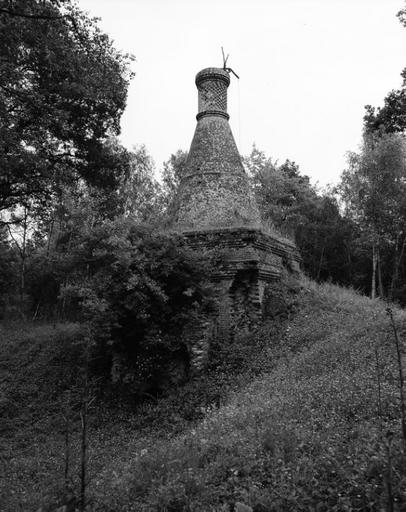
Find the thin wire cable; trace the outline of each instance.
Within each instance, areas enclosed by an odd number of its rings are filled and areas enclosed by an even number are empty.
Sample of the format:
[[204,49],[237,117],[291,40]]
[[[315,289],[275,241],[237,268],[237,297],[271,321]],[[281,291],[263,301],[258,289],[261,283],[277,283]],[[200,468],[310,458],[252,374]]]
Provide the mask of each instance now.
[[239,144],[239,149],[240,155],[242,150],[241,145],[241,110],[240,91],[240,78],[238,81],[238,124]]

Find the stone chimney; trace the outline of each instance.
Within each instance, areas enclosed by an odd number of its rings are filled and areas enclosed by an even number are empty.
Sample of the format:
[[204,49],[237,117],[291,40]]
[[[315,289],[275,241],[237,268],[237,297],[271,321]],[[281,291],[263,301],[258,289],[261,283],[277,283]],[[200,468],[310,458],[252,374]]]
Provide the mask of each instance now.
[[227,89],[230,83],[229,73],[222,68],[207,68],[197,73],[195,82],[198,90],[198,105],[197,124],[186,164],[186,171],[181,181],[174,213],[173,225],[182,231],[204,229],[213,229],[242,226],[260,227],[260,215],[245,173],[235,141],[228,122],[229,116],[227,112]]

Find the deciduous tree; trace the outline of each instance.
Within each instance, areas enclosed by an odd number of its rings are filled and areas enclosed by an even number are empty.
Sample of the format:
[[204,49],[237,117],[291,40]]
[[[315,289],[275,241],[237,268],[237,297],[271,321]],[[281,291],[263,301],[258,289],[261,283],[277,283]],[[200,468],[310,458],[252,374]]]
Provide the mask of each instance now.
[[131,57],[116,50],[108,36],[99,29],[97,23],[81,12],[72,0],[0,0],[0,212],[29,201],[47,205],[62,182],[81,179],[90,184],[114,189],[119,178],[117,171],[112,165],[102,165],[106,155],[104,143],[107,135],[118,133],[120,117],[125,107],[128,83],[131,76],[129,68]]
[[397,280],[400,266],[403,260],[406,241],[406,146],[405,138],[399,134],[366,134],[361,152],[349,154],[349,168],[343,173],[339,189],[346,208],[346,215],[352,218],[359,226],[363,234],[363,238],[370,247],[371,253],[371,297],[375,297],[378,282],[381,296],[384,292],[384,284],[382,280],[383,261],[391,262],[392,269],[390,278],[386,279],[387,294],[392,297],[395,284]]
[[[404,132],[406,129],[406,67],[401,74],[403,81],[402,85],[400,89],[390,91],[385,98],[383,107],[376,108],[370,105],[365,106],[366,112],[364,118],[364,124],[367,133],[380,132],[392,133],[395,132]],[[406,29],[406,6],[396,14],[402,24]]]
[[351,237],[353,227],[351,223],[341,217],[336,199],[332,193],[320,193],[310,182],[308,177],[301,174],[299,168],[294,162],[287,160],[281,165],[269,158],[261,151],[254,147],[249,157],[244,160],[248,172],[250,176],[264,222],[276,228],[280,232],[291,237],[295,240],[303,260],[304,269],[313,278],[319,280],[331,279],[342,284],[349,284],[351,269]]

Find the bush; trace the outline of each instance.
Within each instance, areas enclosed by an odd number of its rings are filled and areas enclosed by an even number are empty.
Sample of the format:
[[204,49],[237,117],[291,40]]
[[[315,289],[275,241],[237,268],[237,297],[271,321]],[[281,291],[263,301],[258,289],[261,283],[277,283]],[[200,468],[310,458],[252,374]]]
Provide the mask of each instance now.
[[196,323],[212,314],[214,305],[209,277],[212,269],[207,255],[198,255],[187,248],[182,238],[158,233],[145,226],[137,226],[121,220],[108,222],[95,229],[77,245],[77,254],[73,260],[77,278],[64,287],[62,293],[70,302],[78,303],[81,318],[89,327],[95,370],[109,368],[110,376],[114,383],[135,394],[157,393],[172,385],[187,379],[191,339],[187,333]]

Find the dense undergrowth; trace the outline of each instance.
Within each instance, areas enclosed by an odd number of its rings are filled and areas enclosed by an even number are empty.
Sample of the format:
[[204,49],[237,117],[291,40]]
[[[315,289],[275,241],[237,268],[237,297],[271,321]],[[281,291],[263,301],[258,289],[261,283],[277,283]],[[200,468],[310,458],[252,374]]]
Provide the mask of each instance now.
[[[233,347],[225,347],[208,374],[167,396],[152,398],[132,407],[128,398],[119,403],[112,393],[98,396],[89,421],[89,510],[118,511],[232,511],[236,502],[244,503],[256,512],[309,510],[326,511],[406,510],[406,462],[402,446],[397,365],[392,328],[383,302],[370,300],[352,291],[326,284],[320,286],[303,279],[300,290],[288,290],[272,307],[273,315],[256,336],[239,335]],[[1,402],[2,412],[2,510],[55,510],[64,488],[65,443],[63,414],[67,393],[80,394],[80,327],[72,324],[21,328],[13,333],[3,327],[0,361],[3,377]],[[78,487],[80,426],[74,402],[71,398],[70,420],[70,481],[74,495]],[[401,340],[406,334],[406,314],[395,307],[394,316]],[[280,306],[288,300],[289,308]]]

